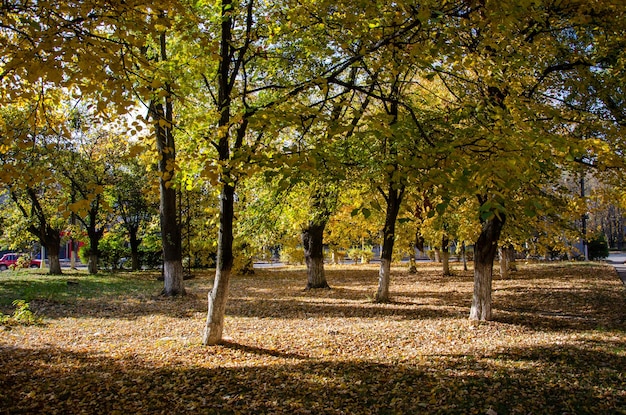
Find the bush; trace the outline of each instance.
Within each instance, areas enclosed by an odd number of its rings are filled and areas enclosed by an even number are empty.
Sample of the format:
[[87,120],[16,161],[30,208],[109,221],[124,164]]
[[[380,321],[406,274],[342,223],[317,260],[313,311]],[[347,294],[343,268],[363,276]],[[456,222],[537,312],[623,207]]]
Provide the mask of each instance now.
[[143,236],[142,241],[138,249],[140,257],[140,262],[143,267],[149,269],[157,268],[162,265],[163,261],[162,256],[162,247],[160,234],[156,233],[150,233]]
[[607,240],[605,234],[596,234],[593,238],[589,240],[588,245],[588,255],[590,260],[598,260],[606,258],[609,256],[609,250]]
[[349,258],[355,261],[355,263],[361,262],[362,263],[369,263],[374,256],[374,254],[371,247],[365,247],[365,249],[358,248],[354,248],[350,249],[347,253]]
[[30,265],[31,259],[30,255],[20,255],[17,260],[15,264],[11,266],[13,269],[22,268],[28,268]]
[[288,264],[304,264],[305,262],[304,252],[302,247],[291,247],[283,246],[280,255],[281,262]]
[[102,238],[99,243],[99,248],[100,258],[105,268],[112,269],[117,269],[120,263],[122,258],[130,256],[130,250],[127,248],[125,238],[122,234],[113,232],[107,232]]
[[30,310],[29,305],[30,304],[23,300],[15,300],[11,303],[15,306],[15,310],[11,316],[3,315],[5,314],[0,313],[0,324],[6,327],[9,327],[19,325],[23,325],[27,326],[32,325],[39,325],[43,324],[43,319],[37,316]]
[[352,248],[347,251],[347,253],[348,257],[355,262],[355,265],[361,257],[361,249],[359,248]]
[[86,244],[80,246],[77,253],[79,259],[82,264],[88,264],[89,258],[89,246]]

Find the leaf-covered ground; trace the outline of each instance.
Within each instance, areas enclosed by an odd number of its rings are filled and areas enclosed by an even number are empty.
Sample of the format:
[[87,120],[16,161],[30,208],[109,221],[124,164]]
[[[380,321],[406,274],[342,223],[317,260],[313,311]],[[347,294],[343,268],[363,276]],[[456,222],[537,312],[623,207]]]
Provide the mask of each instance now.
[[202,347],[201,338],[212,274],[200,275],[185,283],[190,295],[182,299],[168,300],[157,297],[161,285],[148,275],[126,275],[121,278],[146,280],[146,292],[123,295],[81,295],[81,288],[91,277],[84,275],[61,276],[66,292],[62,301],[44,297],[31,300],[31,308],[45,320],[45,326],[15,327],[0,333],[0,413],[217,414],[449,414],[593,414],[626,413],[626,290],[610,265],[564,264],[524,265],[509,280],[494,279],[494,321],[477,325],[467,320],[472,290],[472,273],[457,271],[455,277],[443,277],[434,265],[422,265],[418,275],[408,275],[403,268],[395,269],[392,279],[393,303],[383,305],[371,303],[377,280],[376,266],[328,267],[326,276],[333,290],[302,291],[306,283],[303,269],[257,270],[256,276],[236,277],[231,286],[225,331],[227,342],[221,346]]

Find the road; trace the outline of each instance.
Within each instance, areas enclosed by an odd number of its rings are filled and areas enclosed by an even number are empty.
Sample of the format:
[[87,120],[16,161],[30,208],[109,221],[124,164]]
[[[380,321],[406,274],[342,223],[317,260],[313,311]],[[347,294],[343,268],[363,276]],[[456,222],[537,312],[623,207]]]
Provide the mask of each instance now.
[[606,261],[614,266],[618,275],[624,284],[626,286],[626,253],[622,252],[618,252],[614,253],[610,253]]

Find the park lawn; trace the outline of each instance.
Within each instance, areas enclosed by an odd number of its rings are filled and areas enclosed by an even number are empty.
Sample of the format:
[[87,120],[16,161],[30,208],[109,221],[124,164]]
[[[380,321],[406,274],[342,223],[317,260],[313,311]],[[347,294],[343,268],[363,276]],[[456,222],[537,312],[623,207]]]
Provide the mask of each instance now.
[[212,283],[212,274],[196,274],[196,279],[185,281],[189,296],[168,300],[158,296],[162,284],[151,274],[104,274],[94,277],[79,273],[56,277],[29,272],[0,274],[0,310],[7,314],[12,299],[24,297],[45,325],[6,327],[0,338],[0,413],[239,414],[586,414],[626,413],[626,291],[612,267],[598,263],[519,264],[520,269],[505,281],[495,277],[493,288],[494,321],[479,324],[468,320],[473,274],[456,269],[453,277],[443,277],[437,266],[421,263],[417,275],[409,275],[404,268],[394,268],[392,276],[392,304],[373,304],[378,269],[373,265],[328,266],[326,275],[332,290],[303,291],[307,279],[302,268],[258,270],[254,276],[235,277],[231,285],[223,345],[210,347],[200,345],[206,310],[206,295]]

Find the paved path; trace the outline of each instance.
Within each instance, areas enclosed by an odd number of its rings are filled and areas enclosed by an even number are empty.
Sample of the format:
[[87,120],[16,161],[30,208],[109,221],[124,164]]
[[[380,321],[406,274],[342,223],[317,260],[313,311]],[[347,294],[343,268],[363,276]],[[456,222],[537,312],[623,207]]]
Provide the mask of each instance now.
[[608,263],[614,266],[618,275],[626,287],[626,253],[611,253],[607,259]]

